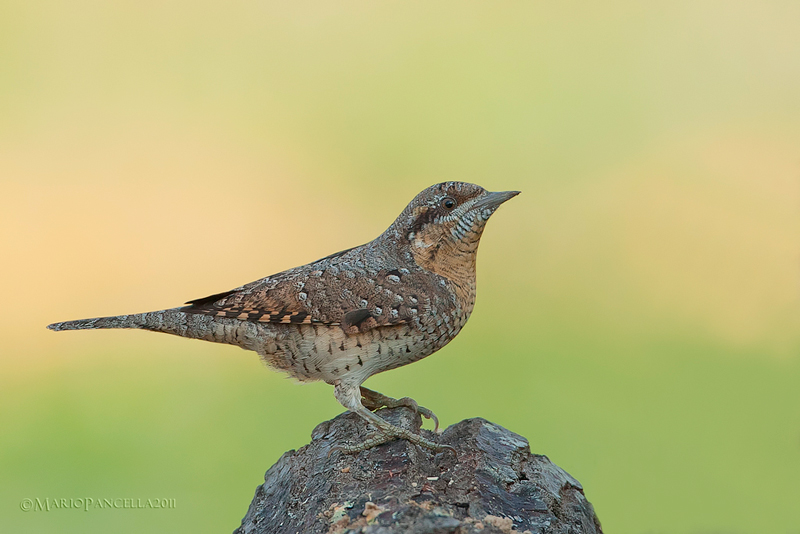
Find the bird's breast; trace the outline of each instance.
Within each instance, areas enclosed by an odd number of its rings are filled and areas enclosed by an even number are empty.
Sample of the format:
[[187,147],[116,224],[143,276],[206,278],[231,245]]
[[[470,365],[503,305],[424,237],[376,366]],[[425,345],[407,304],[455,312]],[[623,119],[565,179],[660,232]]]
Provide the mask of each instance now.
[[340,379],[359,384],[372,375],[417,361],[433,353],[452,339],[463,324],[446,312],[429,317],[426,321],[373,328],[366,332],[350,335],[337,326],[319,325],[270,325],[276,334],[258,351],[264,361],[273,368],[286,372],[300,381],[321,380],[332,384]]

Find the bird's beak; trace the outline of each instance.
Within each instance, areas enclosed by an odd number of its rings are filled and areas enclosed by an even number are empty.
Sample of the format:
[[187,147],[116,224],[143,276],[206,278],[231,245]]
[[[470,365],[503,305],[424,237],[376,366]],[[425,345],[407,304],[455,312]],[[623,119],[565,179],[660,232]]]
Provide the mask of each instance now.
[[521,191],[504,191],[502,192],[488,192],[483,198],[478,201],[476,207],[483,208],[495,209],[508,200],[518,195]]

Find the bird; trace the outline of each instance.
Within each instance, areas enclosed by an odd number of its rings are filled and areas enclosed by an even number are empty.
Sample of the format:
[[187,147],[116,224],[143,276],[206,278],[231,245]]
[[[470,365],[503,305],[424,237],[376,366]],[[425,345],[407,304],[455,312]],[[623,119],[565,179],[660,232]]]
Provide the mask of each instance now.
[[434,413],[407,396],[397,400],[361,386],[370,376],[418,361],[441,349],[459,333],[473,311],[476,297],[476,252],[487,221],[502,203],[518,195],[519,191],[492,192],[472,183],[453,181],[432,185],[418,194],[383,233],[370,242],[226,291],[186,302],[184,306],[143,313],[59,322],[46,327],[55,331],[90,329],[139,329],[234,345],[258,353],[267,366],[284,372],[300,382],[323,381],[333,386],[336,400],[376,429],[360,442],[337,447],[350,455],[399,438],[434,451],[456,450],[392,424],[375,413],[379,408],[405,406],[435,422],[435,436],[439,421]]

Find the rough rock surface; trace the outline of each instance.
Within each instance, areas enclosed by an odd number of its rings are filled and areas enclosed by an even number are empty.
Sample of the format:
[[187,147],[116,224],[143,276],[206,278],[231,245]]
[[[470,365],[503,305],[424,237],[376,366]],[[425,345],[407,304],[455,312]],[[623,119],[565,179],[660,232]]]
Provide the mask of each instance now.
[[[242,524],[233,534],[361,533],[366,534],[491,534],[525,532],[563,534],[602,533],[601,527],[580,483],[544,456],[531,453],[526,439],[482,418],[469,419],[449,427],[438,437],[428,430],[421,431],[428,437],[457,448],[458,458],[449,452],[434,453],[402,441],[394,441],[354,455],[346,455],[336,451],[328,456],[332,447],[366,436],[365,424],[357,415],[345,413],[317,426],[312,433],[312,442],[297,451],[288,451],[266,472],[264,485],[259,486]],[[380,415],[393,423],[417,431],[420,427],[421,419],[406,408],[382,409]]]

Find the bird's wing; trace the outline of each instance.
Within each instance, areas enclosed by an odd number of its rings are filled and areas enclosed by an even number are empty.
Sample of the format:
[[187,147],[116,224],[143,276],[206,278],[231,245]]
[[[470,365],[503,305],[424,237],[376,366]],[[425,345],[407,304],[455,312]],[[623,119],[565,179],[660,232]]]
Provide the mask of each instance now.
[[407,323],[416,313],[420,313],[431,301],[421,289],[425,284],[414,283],[420,273],[412,273],[405,269],[383,269],[375,271],[328,266],[327,268],[290,270],[252,283],[237,289],[188,302],[181,311],[256,322],[295,324],[315,324],[338,325],[348,334],[364,332],[376,327]]

